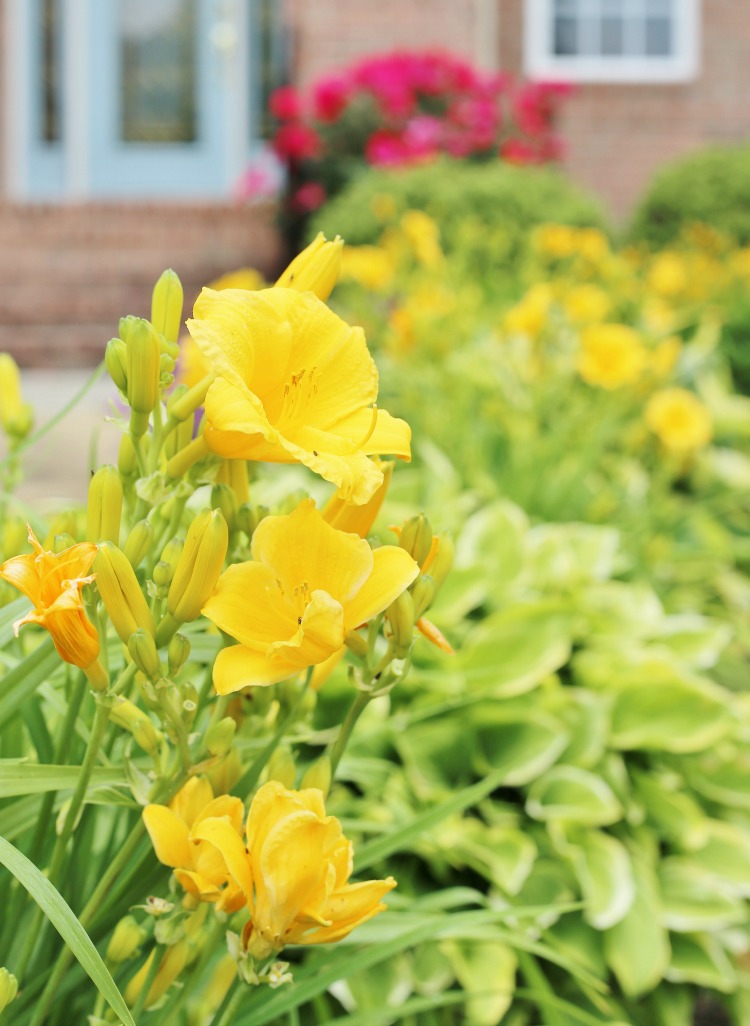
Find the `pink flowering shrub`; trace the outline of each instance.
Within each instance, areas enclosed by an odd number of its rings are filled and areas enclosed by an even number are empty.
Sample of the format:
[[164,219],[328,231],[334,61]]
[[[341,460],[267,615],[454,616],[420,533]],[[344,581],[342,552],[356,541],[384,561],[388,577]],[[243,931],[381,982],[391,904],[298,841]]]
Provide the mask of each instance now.
[[397,51],[368,57],[344,69],[320,78],[303,94],[288,85],[277,89],[270,98],[270,111],[278,123],[272,146],[288,173],[288,192],[285,215],[291,236],[300,233],[305,218],[339,190],[364,166],[400,167],[426,161],[442,154],[473,161],[500,158],[514,163],[539,164],[559,158],[562,144],[553,130],[559,103],[569,87],[558,83],[514,83],[508,76],[481,72],[462,59],[442,52]]

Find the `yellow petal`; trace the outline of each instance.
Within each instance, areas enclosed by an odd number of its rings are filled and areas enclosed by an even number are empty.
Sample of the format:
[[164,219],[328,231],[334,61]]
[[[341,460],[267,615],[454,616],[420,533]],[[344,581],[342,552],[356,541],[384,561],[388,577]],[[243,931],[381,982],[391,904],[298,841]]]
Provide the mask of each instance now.
[[411,429],[405,421],[394,417],[386,411],[377,409],[374,426],[372,409],[363,409],[353,414],[335,426],[335,433],[352,440],[367,455],[392,455],[407,461],[411,459]]
[[261,522],[253,535],[252,552],[254,558],[272,567],[286,595],[292,596],[295,588],[306,585],[308,592],[324,591],[343,604],[358,591],[371,572],[373,561],[372,552],[367,542],[355,536],[336,531],[325,522],[311,500],[304,500],[294,512],[286,516],[268,517]]
[[360,505],[354,505],[346,502],[335,494],[330,498],[321,512],[324,520],[337,530],[356,534],[363,538],[368,535],[375,521],[384,501],[392,475],[394,465],[391,461],[377,464],[383,475],[383,481],[371,498],[367,503]]
[[192,827],[202,811],[213,799],[213,792],[210,782],[204,777],[191,777],[170,802],[169,807],[175,814],[188,828]]
[[298,662],[285,659],[280,655],[272,660],[266,654],[252,650],[242,645],[237,645],[220,651],[214,663],[213,676],[214,687],[219,695],[227,695],[251,686],[263,686],[279,682],[299,673],[301,668]]
[[227,433],[248,436],[245,440],[245,444],[250,446],[275,441],[277,433],[270,423],[261,402],[244,384],[218,377],[208,389],[205,402],[206,416],[210,429],[205,438],[212,450],[225,454],[217,446],[222,445],[222,435]]
[[174,876],[186,892],[206,901],[217,901],[221,895],[221,881],[217,883],[209,879],[201,873],[175,868]]
[[289,462],[298,462],[304,465],[337,487],[339,496],[347,502],[358,505],[368,502],[383,482],[383,474],[374,462],[361,452],[342,454],[330,451],[329,444],[332,438],[338,447],[342,449],[341,440],[330,436],[327,440],[315,443],[308,440],[308,447],[303,447],[281,437],[280,442],[290,457]]
[[143,819],[155,850],[156,855],[160,862],[173,868],[191,866],[192,854],[186,825],[166,806],[151,804],[143,809]]
[[35,607],[41,604],[41,579],[37,567],[36,556],[28,554],[13,557],[5,561],[0,568],[0,577],[15,587],[28,597]]
[[367,921],[385,909],[382,899],[397,883],[390,877],[385,880],[368,881],[346,886],[332,895],[324,907],[324,913],[331,922],[330,926],[301,932],[299,936],[290,936],[289,941],[305,944],[332,943],[344,937],[356,927]]
[[223,818],[212,818],[201,821],[195,828],[194,837],[211,845],[220,853],[228,872],[245,895],[248,901],[252,901],[253,887],[253,879],[250,862],[242,840],[229,821]]
[[300,628],[296,636],[288,641],[274,643],[269,648],[269,655],[281,654],[286,658],[297,660],[301,668],[321,663],[344,646],[344,610],[340,603],[333,599],[325,591],[314,591],[301,617]]
[[292,606],[284,604],[276,573],[270,567],[259,562],[249,561],[229,567],[220,577],[214,594],[203,607],[202,612],[221,629],[245,645],[263,653],[271,643],[285,640],[293,636],[298,626]]
[[371,575],[357,594],[344,608],[345,626],[347,630],[354,629],[384,610],[409,586],[419,573],[419,566],[404,550],[395,546],[383,546],[373,552],[374,561]]
[[196,302],[194,308],[194,318],[186,322],[188,330],[212,369],[230,380],[247,384],[251,381],[255,364],[255,350],[251,343],[251,316],[249,304],[243,300],[253,294],[238,290],[226,290],[219,292],[204,287]]

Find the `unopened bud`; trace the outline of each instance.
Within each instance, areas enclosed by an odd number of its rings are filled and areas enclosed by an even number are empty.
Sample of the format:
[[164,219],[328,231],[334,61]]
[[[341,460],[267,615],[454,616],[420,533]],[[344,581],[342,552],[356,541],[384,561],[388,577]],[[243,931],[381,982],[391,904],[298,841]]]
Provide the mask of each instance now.
[[226,521],[229,531],[233,530],[237,522],[238,503],[234,492],[228,484],[217,484],[212,487],[211,494],[211,507],[220,509]]
[[220,510],[210,510],[198,515],[188,529],[185,545],[177,565],[167,598],[167,615],[160,625],[157,639],[162,645],[180,624],[194,620],[199,616],[202,608],[214,590],[220,574],[228,547],[228,531],[226,522]]
[[205,735],[205,745],[208,752],[215,756],[223,756],[228,752],[232,745],[236,730],[236,722],[230,717],[226,717],[210,726]]
[[438,535],[436,551],[429,565],[429,573],[433,580],[436,595],[450,572],[454,560],[455,548],[452,538],[448,535]]
[[144,519],[133,525],[125,543],[123,552],[135,570],[148,552],[154,537],[154,530],[149,521]]
[[429,608],[434,598],[435,592],[435,586],[434,581],[431,576],[422,574],[415,581],[410,589],[413,601],[415,621],[421,617]]
[[163,734],[153,723],[149,716],[128,699],[120,699],[114,703],[110,715],[112,722],[131,733],[137,744],[148,754],[154,754],[163,738]]
[[169,342],[176,342],[179,335],[182,320],[183,298],[183,290],[179,277],[172,269],[167,269],[161,275],[153,289],[151,311],[151,320],[155,330],[164,336]]
[[131,331],[140,318],[133,315],[127,315],[119,319],[118,328],[118,334],[120,339],[127,343],[129,339]]
[[62,533],[54,536],[52,547],[52,551],[56,554],[60,553],[74,545],[75,541],[71,535],[67,533]]
[[140,437],[147,431],[150,415],[159,399],[160,352],[158,339],[151,324],[143,319],[138,319],[130,330],[127,346],[127,397],[131,410],[130,433],[135,437]]
[[173,580],[185,543],[182,538],[173,538],[167,543],[162,551],[160,559],[154,568],[153,575],[154,582],[161,588],[168,588]]
[[399,537],[399,546],[407,551],[421,567],[429,554],[432,543],[432,531],[429,521],[425,515],[421,513],[407,520],[401,530]]
[[127,396],[127,347],[122,338],[113,338],[107,344],[105,351],[105,365],[111,379],[122,394]]
[[187,637],[180,633],[176,633],[170,640],[168,648],[168,665],[170,678],[174,678],[182,668],[189,658],[191,645]]
[[134,955],[147,937],[147,931],[139,925],[133,916],[127,915],[117,923],[106,950],[106,961],[111,964],[116,964],[126,961]]
[[414,603],[410,593],[405,590],[388,608],[386,613],[391,629],[391,643],[394,647],[396,658],[404,659],[411,649],[415,619]]
[[343,240],[337,236],[333,242],[328,242],[321,231],[316,237],[288,266],[276,282],[277,287],[291,288],[301,292],[312,291],[322,300],[327,300],[339,277],[342,256]]
[[5,968],[3,966],[0,970],[0,1015],[4,1010],[16,997],[18,990],[18,985],[16,977]]
[[323,793],[324,798],[328,796],[331,783],[332,775],[330,758],[324,754],[311,765],[305,772],[302,778],[300,786],[302,789],[311,788],[315,788],[319,790]]
[[124,553],[111,542],[104,542],[99,545],[93,566],[100,595],[110,618],[121,640],[126,644],[131,635],[140,628],[153,636],[154,632],[153,618],[147,602],[131,565]]
[[165,454],[169,460],[182,450],[192,441],[193,435],[193,422],[189,419],[177,423],[174,429],[170,431],[166,438],[164,448]]
[[176,396],[173,394],[167,402],[167,414],[176,421],[182,421],[192,417],[196,410],[203,405],[209,388],[214,378],[214,374],[210,373],[191,388]]
[[251,538],[258,525],[269,513],[268,508],[263,506],[255,506],[247,503],[240,506],[238,511],[237,526]]
[[296,779],[296,768],[293,758],[289,749],[285,747],[279,747],[274,752],[267,764],[267,780],[273,780],[278,782],[288,789],[294,788]]
[[9,353],[0,353],[0,422],[5,430],[10,432],[13,424],[23,407],[20,373],[17,363]]
[[89,482],[87,512],[87,533],[86,540],[90,542],[109,541],[119,545],[120,524],[122,512],[123,494],[122,482],[117,468],[111,465],[105,465],[98,469]]
[[141,628],[131,634],[127,641],[128,652],[136,665],[150,680],[157,680],[162,676],[160,660],[153,636]]
[[227,460],[228,466],[228,482],[235,496],[238,507],[249,500],[248,466],[247,461],[240,459]]
[[174,568],[170,564],[163,560],[159,560],[155,565],[152,572],[152,579],[159,589],[166,591],[171,583],[174,572]]
[[138,470],[138,460],[132,437],[128,434],[124,434],[121,438],[118,455],[118,470],[122,476],[128,478],[134,476]]
[[348,630],[345,636],[345,645],[353,654],[359,658],[365,658],[369,652],[369,645],[366,639],[355,630]]

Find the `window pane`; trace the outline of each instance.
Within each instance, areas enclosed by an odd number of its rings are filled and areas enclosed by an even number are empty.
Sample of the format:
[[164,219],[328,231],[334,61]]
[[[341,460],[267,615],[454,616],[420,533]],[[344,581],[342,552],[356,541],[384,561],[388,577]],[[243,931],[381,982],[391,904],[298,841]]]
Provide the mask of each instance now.
[[41,46],[41,117],[40,132],[42,141],[49,143],[58,142],[61,138],[61,88],[60,83],[61,67],[60,54],[61,34],[60,0],[42,0],[39,9],[41,24],[40,42]]
[[645,51],[648,56],[669,56],[672,52],[672,26],[669,20],[664,18],[648,18],[646,22]]
[[121,139],[132,142],[183,143],[195,141],[197,137],[196,110],[196,0],[120,0],[120,37],[122,108]]
[[621,55],[623,52],[623,20],[620,18],[608,18],[602,19],[601,30],[601,53],[606,56],[615,55]]
[[574,55],[578,53],[578,43],[577,22],[574,18],[562,17],[556,17],[554,25],[554,53],[561,56],[568,55]]

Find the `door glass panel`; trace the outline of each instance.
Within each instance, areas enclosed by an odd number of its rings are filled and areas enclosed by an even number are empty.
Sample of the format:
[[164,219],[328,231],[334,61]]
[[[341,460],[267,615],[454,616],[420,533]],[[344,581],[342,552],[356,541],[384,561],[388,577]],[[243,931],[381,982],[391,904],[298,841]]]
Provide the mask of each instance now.
[[43,0],[38,10],[41,21],[39,37],[41,48],[41,82],[39,134],[43,143],[47,144],[59,142],[61,138],[61,23],[60,0]]
[[197,140],[197,107],[196,0],[119,0],[119,17],[121,74],[121,139],[127,142],[152,143],[189,143]]

